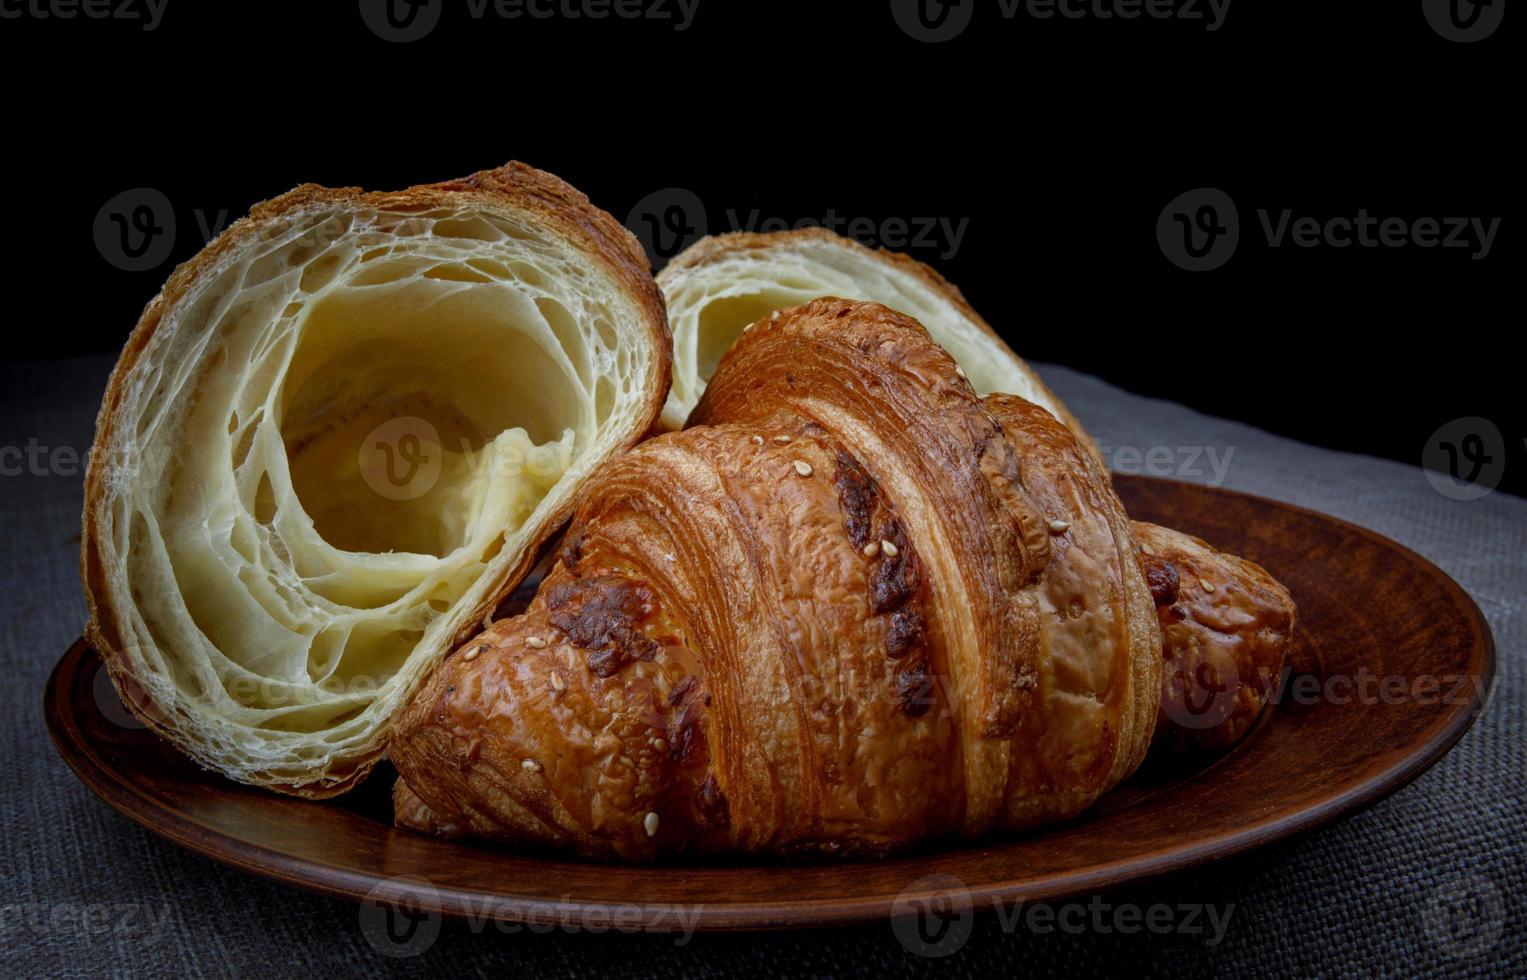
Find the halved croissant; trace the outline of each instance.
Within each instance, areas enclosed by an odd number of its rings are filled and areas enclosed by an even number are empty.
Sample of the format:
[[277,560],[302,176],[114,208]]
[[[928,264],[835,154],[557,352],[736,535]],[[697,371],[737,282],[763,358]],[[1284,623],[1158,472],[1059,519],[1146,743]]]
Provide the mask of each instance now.
[[175,273],[145,311],[117,365],[101,410],[86,488],[82,567],[92,617],[88,630],[130,707],[197,761],[234,779],[308,796],[335,795],[361,779],[382,753],[395,716],[449,648],[477,629],[571,512],[575,491],[598,464],[635,442],[656,420],[670,377],[664,306],[639,245],[619,224],[554,175],[511,164],[454,181],[385,194],[306,185],[256,208]]
[[668,306],[675,351],[673,387],[662,414],[665,428],[680,429],[704,391],[721,358],[748,325],[778,309],[795,306],[825,296],[877,302],[917,320],[956,361],[978,394],[1001,392],[1015,394],[1044,408],[1061,420],[1090,448],[1092,443],[1077,420],[1029,366],[1020,359],[968,303],[960,291],[930,267],[898,252],[871,249],[820,227],[772,233],[731,233],[702,239],[674,258],[657,277]]
[[539,842],[598,857],[641,859],[665,852],[883,853],[932,836],[1026,827],[1074,816],[1139,766],[1154,731],[1161,674],[1161,631],[1124,512],[1099,464],[1049,412],[1014,396],[981,397],[917,322],[879,305],[824,298],[762,319],[726,355],[685,431],[652,439],[603,468],[584,499],[558,561],[525,614],[498,622],[446,659],[400,721],[389,754],[402,775],[395,796],[400,824],[451,836]]

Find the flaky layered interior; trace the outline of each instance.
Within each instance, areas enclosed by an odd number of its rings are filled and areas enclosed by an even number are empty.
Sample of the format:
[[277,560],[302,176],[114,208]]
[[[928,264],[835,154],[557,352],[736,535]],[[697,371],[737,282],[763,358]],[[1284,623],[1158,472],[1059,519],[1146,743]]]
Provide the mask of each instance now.
[[358,205],[285,215],[222,257],[170,308],[127,374],[104,458],[106,493],[96,516],[106,604],[120,631],[125,666],[169,731],[198,760],[237,778],[315,789],[347,779],[352,760],[379,752],[386,722],[461,630],[487,611],[582,476],[645,421],[642,389],[650,383],[656,353],[629,329],[646,315],[608,270],[528,216],[460,208],[392,212]]
[[764,236],[749,246],[713,250],[705,261],[685,262],[682,256],[658,277],[668,305],[674,341],[674,381],[662,418],[667,428],[680,428],[701,397],[721,358],[749,324],[777,310],[828,296],[879,303],[922,322],[934,340],[954,357],[979,394],[1003,392],[1019,395],[1066,419],[1052,396],[1004,345],[973,320],[956,302],[909,267],[850,241],[824,234]]

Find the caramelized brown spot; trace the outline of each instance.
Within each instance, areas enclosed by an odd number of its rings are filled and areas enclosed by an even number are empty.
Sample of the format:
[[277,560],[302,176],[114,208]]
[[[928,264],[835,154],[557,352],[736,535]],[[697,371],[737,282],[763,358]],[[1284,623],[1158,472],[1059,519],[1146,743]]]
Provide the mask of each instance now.
[[882,542],[890,541],[895,547],[896,555],[891,558],[882,544],[882,558],[875,565],[870,577],[869,596],[871,610],[876,614],[882,614],[900,608],[914,595],[918,582],[918,566],[898,522],[892,520],[883,527],[878,537]]
[[670,690],[667,699],[669,706],[677,706],[698,684],[697,678],[692,675],[686,675]]
[[908,605],[896,611],[891,617],[885,637],[885,650],[888,658],[898,660],[917,650],[921,649],[925,641],[925,622],[921,609],[914,605]]
[[619,575],[603,575],[559,584],[547,592],[548,620],[565,634],[570,644],[588,651],[587,666],[598,677],[609,678],[635,660],[652,660],[661,646],[641,632],[638,623],[652,612],[654,600],[651,589]]
[[933,681],[927,671],[925,662],[919,662],[914,667],[897,672],[894,688],[899,710],[910,717],[918,717],[927,712],[933,703]]
[[844,525],[850,541],[856,549],[862,549],[869,539],[871,513],[875,504],[876,490],[874,482],[855,457],[844,451],[839,451],[836,458],[837,466],[835,481],[838,491],[840,507],[844,515]]
[[714,773],[708,773],[705,779],[696,790],[695,799],[695,807],[702,823],[710,827],[720,828],[729,825],[729,805],[716,780]]
[[1138,553],[1137,557],[1151,593],[1155,607],[1160,608],[1174,603],[1178,597],[1180,586],[1180,579],[1177,570],[1173,564],[1158,556],[1142,553]]
[[703,730],[700,723],[702,708],[696,701],[689,701],[684,707],[671,724],[669,733],[670,757],[673,761],[681,765],[688,764],[704,747],[705,742]]

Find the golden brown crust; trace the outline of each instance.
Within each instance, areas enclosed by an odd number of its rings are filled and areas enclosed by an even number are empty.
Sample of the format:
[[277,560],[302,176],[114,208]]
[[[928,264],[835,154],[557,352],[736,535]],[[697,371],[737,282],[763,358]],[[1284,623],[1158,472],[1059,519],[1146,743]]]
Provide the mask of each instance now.
[[643,861],[664,852],[885,853],[931,837],[1024,827],[1075,815],[1139,764],[1151,734],[1159,684],[1159,633],[1122,509],[1095,463],[1059,421],[1017,399],[984,403],[917,322],[877,305],[825,298],[759,321],[725,356],[687,430],[653,439],[605,467],[580,506],[560,561],[525,615],[501,622],[451,655],[399,722],[390,755],[431,818],[400,810],[403,825],[446,824],[470,836],[571,848],[589,856]]
[[[447,822],[485,839],[529,840],[598,857],[649,858],[664,850],[879,853],[958,826],[956,769],[946,766],[951,716],[935,705],[946,694],[928,681],[930,652],[916,555],[882,496],[858,480],[861,472],[842,448],[799,419],[781,418],[764,425],[705,428],[646,444],[607,468],[598,495],[581,510],[575,540],[525,616],[497,624],[447,660],[400,724],[391,753],[402,774]],[[872,534],[903,542],[895,558],[863,554]],[[656,832],[647,834],[646,814],[658,814]]]
[[[89,614],[84,637],[101,654],[120,690],[138,686],[122,654],[123,628],[105,597],[107,587],[98,545],[103,508],[108,498],[103,448],[116,444],[116,427],[130,423],[122,410],[128,379],[165,316],[234,255],[255,241],[274,224],[304,213],[350,208],[404,211],[476,204],[488,210],[521,213],[547,225],[607,268],[639,304],[658,366],[648,379],[644,398],[649,407],[643,423],[633,427],[623,446],[635,445],[657,419],[670,382],[671,345],[663,299],[652,278],[644,252],[633,236],[609,215],[591,204],[586,196],[554,176],[521,163],[513,162],[460,179],[395,191],[372,192],[353,187],[328,188],[308,183],[255,206],[248,216],[230,226],[197,255],[175,269],[157,295],[146,306],[111,375],[97,419],[92,463],[87,470],[81,551],[81,573]],[[270,784],[271,789],[307,797],[330,797],[344,792],[363,779],[383,753],[380,747],[329,772],[335,778],[321,786]],[[576,504],[570,499],[549,522],[511,570],[500,593],[483,601],[472,615],[471,623],[483,620],[533,565],[541,543],[557,532]],[[135,699],[126,699],[136,716],[162,736],[185,748],[172,711]],[[458,641],[477,627],[464,627]]]
[[730,232],[703,238],[684,250],[665,267],[664,276],[681,270],[703,266],[749,250],[773,248],[790,241],[817,241],[872,257],[895,267],[912,276],[948,301],[990,338],[1010,357],[1015,367],[1028,377],[1037,390],[1047,396],[1059,412],[1061,419],[1095,457],[1101,458],[1096,445],[1078,420],[1044,382],[971,305],[958,287],[932,267],[908,255],[881,247],[872,249],[855,240],[818,226],[772,232]]
[[1101,465],[1068,428],[1043,409],[1015,396],[994,393],[982,400],[1022,462],[1023,483],[1050,532],[1054,554],[1041,584],[1042,606],[1048,610],[1042,666],[1037,680],[1036,707],[1021,734],[1027,746],[1014,754],[1020,766],[1011,778],[1011,825],[1023,826],[1049,819],[1049,812],[1033,804],[1050,794],[1072,802],[1070,816],[1133,772],[1145,758],[1155,721],[1155,696],[1160,684],[1160,640],[1148,582],[1139,571],[1129,520]]
[[1228,749],[1251,729],[1279,684],[1295,626],[1296,608],[1286,589],[1257,564],[1218,551],[1201,539],[1152,524],[1134,521],[1133,527],[1142,566],[1153,587],[1163,640],[1164,667],[1158,719],[1151,752],[1169,755],[1213,754]]

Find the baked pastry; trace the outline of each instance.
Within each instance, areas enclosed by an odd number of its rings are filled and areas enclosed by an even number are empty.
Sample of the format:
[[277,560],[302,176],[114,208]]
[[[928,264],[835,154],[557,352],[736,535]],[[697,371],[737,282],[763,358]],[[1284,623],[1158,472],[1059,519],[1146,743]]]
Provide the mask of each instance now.
[[257,207],[171,276],[126,344],[101,409],[86,487],[82,567],[91,616],[87,634],[134,711],[201,764],[241,781],[315,798],[341,792],[362,778],[382,754],[395,717],[447,650],[477,631],[570,514],[577,489],[600,463],[637,441],[656,420],[670,379],[666,316],[642,250],[621,226],[562,180],[519,163],[465,178],[386,194],[306,185]]
[[1158,755],[1202,756],[1225,751],[1248,732],[1279,687],[1289,654],[1296,616],[1295,604],[1286,589],[1262,568],[1239,557],[1221,553],[1201,539],[1154,524],[1135,522],[1131,528],[1157,609],[1165,648],[1160,711],[1152,748]]
[[825,298],[763,318],[726,354],[685,430],[652,439],[604,467],[585,496],[554,567],[525,614],[497,622],[447,658],[398,722],[389,754],[402,776],[394,794],[399,824],[432,833],[571,848],[586,856],[638,860],[674,851],[881,854],[930,837],[1029,827],[1075,816],[1140,765],[1156,724],[1162,653],[1157,614],[1124,511],[1098,463],[1048,411],[1015,396],[981,397],[917,322],[880,305]]
[[662,415],[666,429],[682,428],[724,354],[750,324],[778,309],[795,306],[823,296],[878,302],[919,321],[935,341],[953,357],[978,394],[1001,392],[1017,395],[1044,408],[1067,424],[1089,448],[1093,445],[1078,422],[1038,376],[973,309],[959,290],[930,267],[898,252],[871,249],[824,229],[813,228],[773,233],[733,233],[704,238],[675,257],[657,277],[668,305],[675,352],[673,385]]

